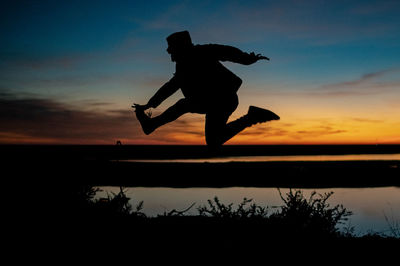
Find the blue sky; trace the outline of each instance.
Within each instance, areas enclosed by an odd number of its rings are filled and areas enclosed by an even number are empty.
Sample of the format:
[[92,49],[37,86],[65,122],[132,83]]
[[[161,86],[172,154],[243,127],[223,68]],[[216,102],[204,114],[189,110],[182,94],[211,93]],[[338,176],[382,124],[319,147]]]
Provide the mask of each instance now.
[[[400,1],[394,1],[36,1],[3,1],[0,13],[0,31],[2,38],[0,45],[0,91],[3,104],[13,100],[46,100],[70,111],[103,112],[114,112],[128,110],[132,102],[145,103],[160,86],[172,76],[174,66],[166,52],[166,37],[175,31],[189,30],[194,43],[217,43],[235,46],[247,52],[261,53],[271,58],[270,62],[262,61],[248,67],[226,62],[228,67],[245,81],[239,92],[241,101],[236,116],[242,115],[251,103],[274,110],[284,118],[281,124],[273,124],[272,129],[280,132],[275,143],[306,141],[306,135],[297,139],[298,132],[320,132],[318,128],[332,128],[327,134],[334,138],[334,132],[340,132],[342,127],[347,125],[347,134],[352,130],[346,123],[353,119],[389,120],[388,127],[397,127],[399,121],[391,114],[398,113],[400,61]],[[183,139],[169,135],[176,128],[171,127],[147,139],[139,133],[119,137],[129,142],[138,139],[144,143],[170,137],[172,142]],[[6,137],[15,134],[33,138],[41,135],[38,129],[18,127],[19,129],[4,126],[0,129]],[[51,139],[57,142],[91,141],[72,138],[61,134]],[[154,112],[160,112],[182,96],[178,93]],[[299,119],[303,120],[305,128],[291,126]],[[384,138],[388,141],[400,141],[393,134]],[[337,139],[345,142],[352,137],[336,135]],[[328,122],[317,124],[310,120],[323,118]],[[371,141],[381,137],[376,134],[364,139]],[[137,130],[137,122],[131,121],[131,130]],[[371,107],[378,112],[370,118]],[[201,117],[191,119],[200,125]],[[265,135],[260,135],[259,142],[265,142]],[[255,129],[247,135],[255,135],[259,131]],[[192,139],[199,138],[200,133],[195,133]],[[116,137],[105,138],[106,143]]]

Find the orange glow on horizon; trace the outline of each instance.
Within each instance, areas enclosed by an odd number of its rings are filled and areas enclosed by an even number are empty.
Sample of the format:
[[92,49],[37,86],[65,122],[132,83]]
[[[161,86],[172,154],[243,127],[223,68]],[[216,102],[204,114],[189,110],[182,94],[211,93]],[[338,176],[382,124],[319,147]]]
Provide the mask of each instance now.
[[[319,125],[319,123],[310,122],[300,125],[289,123],[274,122],[269,125],[268,123],[264,125],[256,125],[251,128],[246,129],[230,140],[225,144],[232,145],[281,145],[288,144],[292,145],[319,144],[373,144],[400,144],[400,125],[391,123],[373,124],[369,124],[361,123],[352,125],[344,123],[338,124],[332,123],[328,126]],[[115,136],[96,138],[61,138],[39,137],[17,134],[0,134],[0,143],[5,144],[83,144],[106,145],[114,145],[118,139],[124,144],[139,145],[206,145],[203,125],[196,125],[196,127],[191,127],[189,132],[176,127],[172,123],[167,130],[160,128],[150,135],[146,136],[139,127],[135,127],[133,136],[113,137]]]
[[[277,111],[281,116],[281,120],[255,125],[243,131],[226,143],[228,145],[280,145],[289,144],[293,145],[310,144],[367,144],[371,145],[380,144],[400,144],[400,123],[394,114],[374,114],[362,116],[356,116],[351,113],[341,112],[336,115],[325,110],[314,110],[303,108],[296,113],[293,109],[282,109]],[[60,129],[53,137],[51,126],[40,126],[36,133],[28,127],[26,131],[21,133],[7,132],[0,132],[0,144],[75,144],[114,145],[119,139],[123,144],[140,145],[205,145],[204,126],[204,116],[188,114],[158,129],[150,135],[145,135],[136,119],[131,113],[127,113],[121,121],[115,120],[113,116],[107,116],[97,120],[90,124],[90,119],[78,121],[71,125],[69,131],[60,133]],[[246,111],[239,110],[232,115],[231,121],[241,116]]]

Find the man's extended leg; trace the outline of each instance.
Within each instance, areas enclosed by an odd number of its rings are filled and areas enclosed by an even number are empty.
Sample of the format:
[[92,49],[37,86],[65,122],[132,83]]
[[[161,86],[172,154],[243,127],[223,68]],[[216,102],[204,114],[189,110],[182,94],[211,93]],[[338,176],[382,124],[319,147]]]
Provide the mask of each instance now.
[[144,109],[136,108],[135,112],[145,134],[147,135],[151,134],[154,130],[163,125],[167,123],[171,122],[175,120],[184,114],[189,112],[189,107],[187,100],[183,98],[176,103],[158,116],[153,118],[151,118],[145,114]]

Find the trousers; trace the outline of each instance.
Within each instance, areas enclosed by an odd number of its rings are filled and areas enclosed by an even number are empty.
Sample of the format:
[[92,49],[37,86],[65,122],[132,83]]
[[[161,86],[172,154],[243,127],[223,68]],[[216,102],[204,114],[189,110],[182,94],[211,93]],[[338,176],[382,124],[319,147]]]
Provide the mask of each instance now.
[[246,115],[234,121],[227,123],[230,116],[236,109],[239,103],[237,94],[234,94],[222,99],[217,99],[213,101],[207,101],[207,103],[195,101],[185,98],[181,99],[158,116],[151,119],[152,124],[155,129],[165,124],[173,121],[177,119],[181,116],[187,113],[194,113],[205,114],[205,137],[207,145],[211,147],[216,147],[220,146],[237,134],[250,125],[246,118]]

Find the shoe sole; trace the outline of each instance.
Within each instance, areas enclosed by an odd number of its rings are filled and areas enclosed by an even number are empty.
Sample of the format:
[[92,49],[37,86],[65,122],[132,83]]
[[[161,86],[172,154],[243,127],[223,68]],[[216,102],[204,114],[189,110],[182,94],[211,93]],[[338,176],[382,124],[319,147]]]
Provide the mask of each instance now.
[[250,106],[249,109],[248,113],[253,113],[258,115],[256,116],[268,117],[268,119],[264,121],[279,120],[280,120],[280,117],[276,114],[273,112],[269,110],[254,106]]
[[143,132],[147,135],[151,134],[155,129],[153,128],[149,125],[150,121],[149,121],[150,119],[144,112],[143,110],[136,110],[135,113],[138,120],[142,127]]

